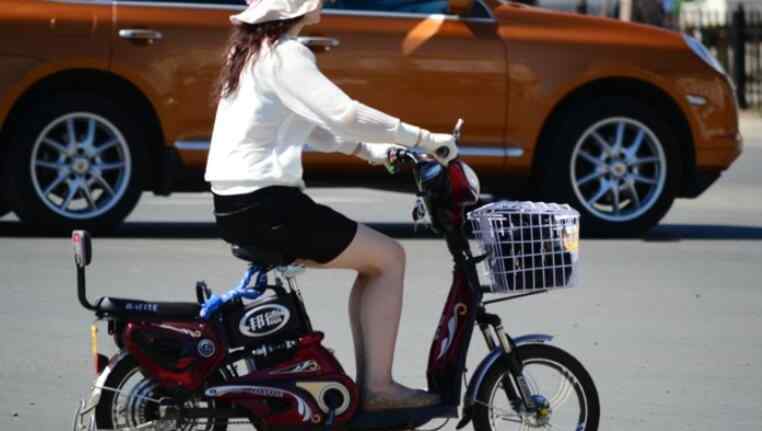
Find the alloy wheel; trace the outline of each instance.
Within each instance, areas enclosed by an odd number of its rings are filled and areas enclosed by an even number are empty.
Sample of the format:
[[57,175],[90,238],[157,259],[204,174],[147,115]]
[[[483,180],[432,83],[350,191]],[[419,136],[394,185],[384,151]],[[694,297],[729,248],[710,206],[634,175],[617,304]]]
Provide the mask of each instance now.
[[29,167],[34,188],[39,199],[52,211],[68,219],[79,220],[87,220],[95,218],[107,212],[117,205],[126,193],[129,181],[132,174],[132,160],[127,141],[117,127],[106,119],[96,114],[84,112],[75,112],[60,117],[51,122],[39,135],[32,150]]
[[653,131],[643,123],[634,119],[625,117],[612,117],[600,121],[587,128],[576,143],[570,161],[571,183],[577,199],[594,216],[610,222],[627,222],[638,218],[654,206],[664,189],[667,177],[667,159],[661,142]]

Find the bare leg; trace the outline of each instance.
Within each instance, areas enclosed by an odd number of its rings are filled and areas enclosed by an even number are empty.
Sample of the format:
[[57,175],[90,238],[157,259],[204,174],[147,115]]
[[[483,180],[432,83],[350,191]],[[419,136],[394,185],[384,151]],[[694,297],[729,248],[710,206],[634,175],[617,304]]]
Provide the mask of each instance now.
[[[408,399],[412,404],[411,396],[419,396],[417,401],[422,402],[422,395],[394,382],[392,378],[392,368],[402,304],[402,288],[405,265],[405,254],[399,243],[364,225],[359,225],[357,233],[353,241],[341,255],[327,264],[307,263],[310,267],[356,269],[359,274],[352,291],[349,307],[356,353],[363,359],[358,359],[358,380],[366,394],[381,395],[386,399]],[[423,401],[431,402],[431,398]]]
[[364,337],[360,319],[361,313],[361,297],[367,281],[364,276],[358,274],[350,294],[349,303],[349,314],[354,344],[356,365],[356,381],[359,387],[364,388],[366,379],[365,360],[365,350],[363,346]]

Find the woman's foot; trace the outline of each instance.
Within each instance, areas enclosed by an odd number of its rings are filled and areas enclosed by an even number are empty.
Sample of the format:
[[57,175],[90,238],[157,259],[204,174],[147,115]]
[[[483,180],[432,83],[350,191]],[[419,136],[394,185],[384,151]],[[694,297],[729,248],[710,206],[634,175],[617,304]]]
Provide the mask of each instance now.
[[363,410],[369,412],[397,409],[416,408],[432,406],[440,403],[440,396],[421,390],[412,389],[393,382],[389,387],[376,391],[369,389],[365,390],[362,405]]

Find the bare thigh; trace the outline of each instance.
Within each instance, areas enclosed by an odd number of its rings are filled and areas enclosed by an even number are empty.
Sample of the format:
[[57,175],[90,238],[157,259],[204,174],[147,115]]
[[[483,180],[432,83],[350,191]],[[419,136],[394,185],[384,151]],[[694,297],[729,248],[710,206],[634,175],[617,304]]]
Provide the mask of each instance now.
[[313,268],[354,269],[362,274],[373,275],[383,271],[390,266],[404,266],[405,257],[403,248],[397,241],[363,224],[358,224],[358,228],[354,238],[350,244],[340,255],[330,262],[323,264],[308,260],[300,261],[307,266]]

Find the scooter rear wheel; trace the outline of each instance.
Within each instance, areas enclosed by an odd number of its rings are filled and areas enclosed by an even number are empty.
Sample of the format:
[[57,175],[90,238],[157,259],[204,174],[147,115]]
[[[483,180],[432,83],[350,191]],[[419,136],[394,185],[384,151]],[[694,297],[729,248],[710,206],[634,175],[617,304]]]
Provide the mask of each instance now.
[[[152,429],[170,429],[180,431],[227,431],[227,420],[216,421],[210,418],[196,419],[188,419],[180,417],[162,418],[160,404],[155,401],[161,400],[163,405],[172,404],[173,398],[162,392],[157,384],[143,375],[132,356],[127,356],[120,360],[104,383],[104,389],[95,411],[95,422],[98,430],[126,430],[135,429],[152,421],[157,424]],[[194,399],[183,403],[183,407],[214,408],[214,401],[198,399]]]
[[475,431],[496,431],[538,429],[551,429],[561,431],[594,431],[598,429],[600,410],[598,394],[592,379],[587,371],[573,356],[554,346],[539,344],[518,346],[515,353],[521,358],[524,369],[523,374],[532,393],[534,403],[545,406],[532,412],[525,411],[520,400],[509,400],[503,387],[503,382],[510,382],[512,378],[506,361],[497,361],[487,373],[476,397],[473,421]]

